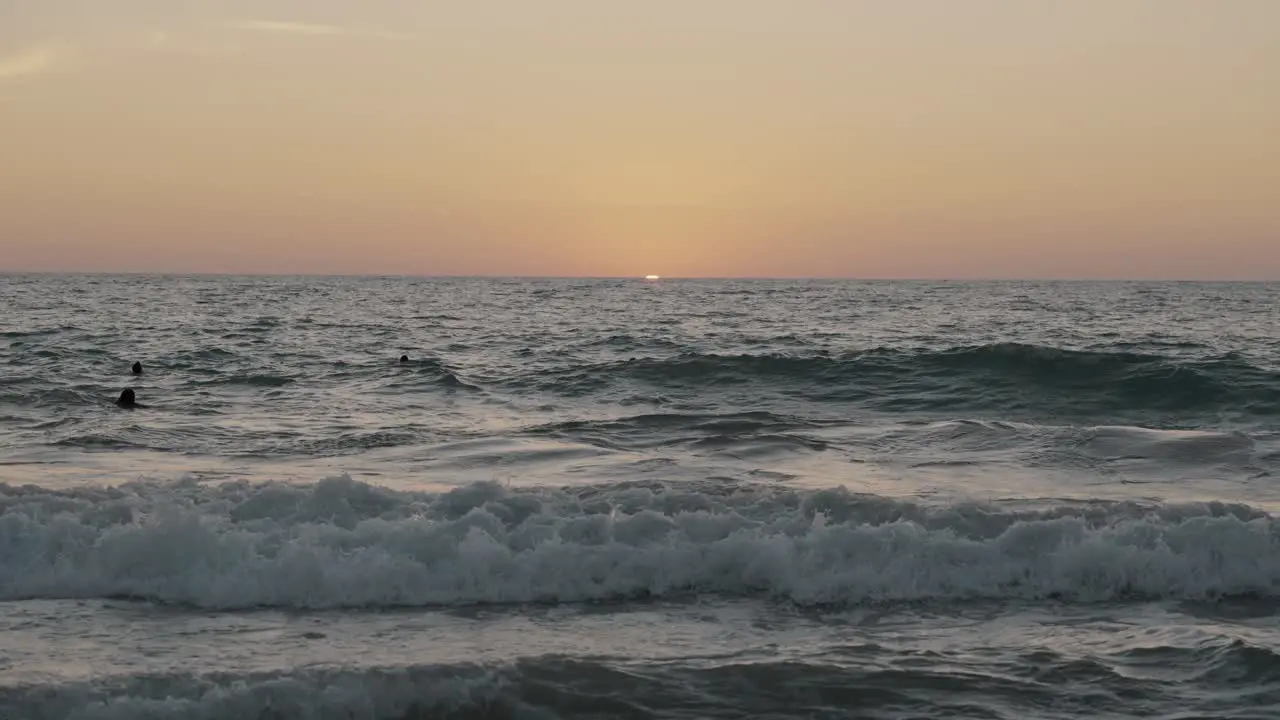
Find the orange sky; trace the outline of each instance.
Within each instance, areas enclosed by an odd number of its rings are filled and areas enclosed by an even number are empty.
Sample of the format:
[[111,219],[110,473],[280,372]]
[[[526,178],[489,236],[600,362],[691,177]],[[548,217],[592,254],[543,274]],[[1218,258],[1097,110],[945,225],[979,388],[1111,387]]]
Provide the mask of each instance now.
[[1280,278],[1280,3],[1272,0],[1119,0],[1112,2],[773,0],[473,2],[293,0],[155,0],[0,2],[0,270],[41,270],[545,275]]

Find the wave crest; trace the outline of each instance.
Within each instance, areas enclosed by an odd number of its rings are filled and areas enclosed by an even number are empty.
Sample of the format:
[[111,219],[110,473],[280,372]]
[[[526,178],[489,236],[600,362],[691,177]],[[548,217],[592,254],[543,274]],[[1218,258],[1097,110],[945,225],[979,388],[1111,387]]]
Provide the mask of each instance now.
[[545,371],[513,380],[517,384],[533,384],[545,390],[580,396],[618,383],[638,381],[665,388],[705,388],[763,384],[813,400],[865,401],[886,410],[934,410],[975,407],[1032,409],[1042,407],[1089,413],[1128,413],[1136,410],[1185,411],[1240,410],[1263,414],[1280,410],[1280,372],[1255,366],[1238,355],[1192,358],[1136,353],[1062,349],[1047,346],[1003,343],[936,350],[877,349],[847,354],[746,354],[732,355],[688,353],[666,358],[641,358]]
[[934,506],[842,490],[804,492],[775,489],[621,485],[579,490],[512,490],[487,482],[440,494],[398,493],[339,477],[313,485],[131,486],[103,499],[105,491],[61,493],[0,485],[0,599],[130,597],[213,608],[277,607],[442,606],[482,603],[573,602],[680,596],[695,593],[772,596],[808,605],[952,599],[1051,598],[1085,602],[1139,598],[1207,599],[1239,595],[1280,596],[1280,528],[1270,516],[1246,506],[1113,503],[1066,504],[1034,511],[987,505]]

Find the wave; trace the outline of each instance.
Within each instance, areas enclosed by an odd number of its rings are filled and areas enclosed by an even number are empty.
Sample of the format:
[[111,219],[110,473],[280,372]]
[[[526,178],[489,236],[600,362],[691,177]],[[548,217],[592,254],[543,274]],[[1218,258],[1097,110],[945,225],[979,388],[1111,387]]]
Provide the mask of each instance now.
[[1240,596],[1280,597],[1280,524],[1259,509],[1227,504],[1062,503],[1039,509],[983,504],[935,506],[839,489],[809,492],[736,484],[666,485],[625,484],[569,490],[514,490],[486,482],[439,494],[395,492],[342,477],[303,487],[281,483],[167,486],[138,484],[119,489],[58,491],[0,485],[0,599],[127,597],[210,608],[288,607],[293,608],[380,607],[607,601],[709,594],[773,597],[805,605],[980,599],[1052,599],[1086,602],[1160,598],[1190,600]]
[[[258,717],[274,719],[410,720],[425,716],[459,720],[480,717],[704,717],[744,716],[791,717],[845,717],[855,708],[864,717],[955,717],[957,707],[979,707],[979,717],[1041,716],[1108,697],[1129,697],[1134,715],[1169,716],[1190,710],[1222,714],[1221,695],[1205,689],[1236,688],[1252,679],[1262,711],[1276,678],[1276,653],[1237,642],[1233,648],[1216,648],[1207,675],[1188,679],[1190,687],[1128,672],[1110,660],[1094,661],[1048,651],[1026,653],[1024,662],[973,661],[961,671],[948,653],[920,652],[906,659],[873,644],[849,648],[835,659],[788,660],[729,657],[712,662],[674,660],[641,664],[605,657],[536,656],[500,664],[422,664],[398,667],[309,667],[272,673],[130,674],[95,682],[32,685],[0,691],[0,714],[32,720],[113,720],[176,717]],[[1174,651],[1175,660],[1185,661],[1185,651]]]
[[162,450],[166,448],[158,448],[142,443],[136,442],[120,437],[96,433],[78,434],[52,441],[51,445],[55,447],[63,447],[78,448],[90,450],[117,450],[136,449]]
[[234,375],[223,378],[212,384],[241,385],[253,387],[281,387],[295,382],[295,378],[284,376],[268,374],[245,374],[243,375]]
[[1062,349],[1044,346],[1004,343],[937,350],[876,349],[848,354],[789,354],[732,355],[689,353],[667,358],[644,358],[550,370],[511,381],[571,395],[595,392],[614,383],[637,381],[666,388],[699,388],[767,385],[807,399],[864,401],[885,410],[934,410],[964,408],[1037,409],[1102,414],[1146,410],[1169,411],[1240,411],[1266,415],[1280,410],[1280,371],[1256,366],[1239,355],[1193,358],[1156,354]]
[[404,720],[424,717],[443,718],[502,717],[504,713],[486,714],[496,710],[519,711],[523,708],[517,693],[507,690],[519,678],[516,668],[459,665],[377,669],[314,669],[283,673],[187,675],[181,674],[127,676],[94,683],[85,682],[0,689],[0,716],[38,720],[119,720],[139,718],[271,718],[275,720],[341,718]]
[[1138,715],[1167,717],[1182,712],[1222,713],[1221,694],[1248,686],[1263,706],[1280,676],[1280,659],[1272,649],[1237,641],[1212,641],[1199,648],[1161,647],[1096,659],[1046,650],[969,657],[961,669],[952,653],[927,651],[907,653],[871,642],[828,649],[819,656],[782,658],[753,653],[733,653],[643,662],[612,656],[580,657],[541,654],[501,663],[460,662],[389,667],[300,667],[288,671],[142,674],[134,672],[101,673],[98,680],[0,687],[0,716],[41,720],[118,720],[138,718],[227,718],[411,720],[416,718],[685,717],[765,716],[772,718],[842,718],[855,709],[864,717],[955,717],[956,707],[983,707],[980,717],[1035,717],[1105,697],[1129,698],[1121,709]]
[[[78,328],[64,326],[56,328],[40,328],[28,330],[0,330],[0,339],[14,340],[18,341],[30,338],[38,338],[54,336],[66,332],[74,332]],[[23,343],[14,343],[14,345],[20,345]]]
[[457,372],[440,359],[429,357],[412,361],[404,365],[396,366],[405,374],[395,376],[389,381],[381,383],[377,388],[378,392],[401,393],[414,390],[424,390],[433,387],[440,387],[453,390],[478,391],[480,387],[465,381],[460,378]]
[[794,428],[800,426],[817,426],[815,422],[802,418],[765,411],[720,414],[706,413],[649,413],[611,420],[580,420],[566,421],[538,426],[528,431],[534,434],[558,434],[582,431],[612,431],[633,429],[646,431],[697,428],[715,432],[739,432]]
[[661,337],[653,337],[630,333],[616,333],[605,336],[593,338],[575,343],[574,347],[583,349],[602,348],[618,351],[629,350],[633,351],[648,349],[665,349],[674,350],[682,348],[682,344],[676,341]]
[[648,413],[606,420],[575,420],[544,424],[528,428],[525,432],[530,435],[554,437],[612,449],[636,449],[685,445],[704,446],[727,445],[742,442],[757,443],[763,440],[782,440],[788,445],[811,448],[822,444],[812,439],[793,435],[796,430],[821,427],[830,423],[767,411],[731,413]]
[[255,449],[255,452],[263,454],[284,453],[320,457],[331,457],[352,454],[374,449],[416,445],[431,437],[429,433],[416,429],[404,429],[395,431],[382,430],[357,432],[343,432],[333,437],[319,438],[308,437],[300,438],[290,438],[286,441],[273,446],[264,445]]
[[[673,662],[637,667],[606,659],[584,659],[544,656],[498,665],[467,664],[358,669],[301,669],[288,672],[244,674],[129,676],[105,682],[29,687],[0,693],[0,711],[9,710],[16,717],[39,719],[116,720],[126,718],[343,718],[407,720],[415,718],[687,717],[766,714],[770,717],[839,717],[851,706],[867,711],[909,708],[935,712],[945,707],[925,691],[950,673],[934,670],[855,669],[792,661],[751,661],[705,668]],[[975,675],[965,694],[990,698],[1002,690],[1026,704],[1048,704],[1061,694],[1029,683]],[[870,696],[865,687],[881,688]]]
[[1130,427],[1099,427],[1093,429],[1078,448],[1084,455],[1103,459],[1154,460],[1166,462],[1166,467],[1220,463],[1235,457],[1249,463],[1257,447],[1256,440],[1241,432],[1177,431]]
[[60,388],[42,388],[26,392],[14,392],[0,393],[0,403],[23,407],[34,407],[38,408],[95,405],[103,405],[110,404],[113,398],[82,387],[78,387],[74,389]]
[[234,454],[247,458],[279,456],[303,456],[319,458],[346,456],[376,449],[411,446],[439,438],[423,428],[406,427],[393,430],[356,430],[335,428],[325,436],[263,432],[248,433],[240,430],[170,428],[162,430],[142,430],[130,429],[109,434],[96,432],[82,433],[73,431],[48,443],[54,447],[98,451],[148,450],[153,452]]
[[[902,644],[900,636],[881,643],[864,628],[856,642],[819,642],[817,647],[758,646],[739,650],[691,646],[659,657],[628,655],[626,646],[610,649],[597,639],[589,656],[534,653],[500,661],[414,661],[407,665],[315,662],[283,669],[194,671],[190,669],[141,670],[135,665],[101,667],[73,664],[73,680],[32,672],[0,684],[0,716],[37,720],[107,720],[174,717],[251,717],[276,719],[410,720],[422,717],[702,717],[706,716],[843,717],[853,710],[866,717],[953,717],[957,707],[979,707],[983,717],[1051,716],[1065,707],[1084,707],[1102,698],[1130,697],[1125,716],[1217,716],[1239,705],[1274,714],[1280,657],[1265,641],[1246,642],[1229,636],[1204,639],[1177,632],[1193,642],[1149,644],[1118,651],[1096,646],[1082,655],[1077,646],[1056,650],[1039,644],[986,647],[963,655]],[[837,637],[850,629],[837,624],[825,629]],[[303,638],[322,639],[325,633],[302,633]]]

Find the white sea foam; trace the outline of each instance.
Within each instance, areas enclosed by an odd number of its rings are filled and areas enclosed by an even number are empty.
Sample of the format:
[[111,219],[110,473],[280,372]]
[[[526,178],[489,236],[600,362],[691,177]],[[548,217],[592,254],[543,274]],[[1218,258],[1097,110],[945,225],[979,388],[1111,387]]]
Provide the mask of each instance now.
[[805,604],[976,598],[1047,598],[1094,601],[1144,597],[1194,599],[1243,594],[1280,595],[1280,526],[1266,514],[1242,505],[1105,503],[1061,504],[1030,509],[981,504],[940,506],[837,490],[808,492],[754,487],[611,486],[572,490],[510,490],[494,484],[473,484],[445,494],[393,492],[342,477],[307,486],[281,484],[147,485],[57,492],[0,485],[0,599],[134,597],[210,608],[404,606],[583,601],[705,593],[769,595]]

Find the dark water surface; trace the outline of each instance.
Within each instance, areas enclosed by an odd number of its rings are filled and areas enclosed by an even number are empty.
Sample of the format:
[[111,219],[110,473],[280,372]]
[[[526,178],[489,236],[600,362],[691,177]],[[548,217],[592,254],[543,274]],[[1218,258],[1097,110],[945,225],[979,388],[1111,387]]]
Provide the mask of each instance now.
[[[1280,715],[1280,490],[1280,284],[996,283],[0,276],[0,718],[774,717],[779,718],[1268,718]],[[130,386],[147,409],[121,411],[111,401]]]

